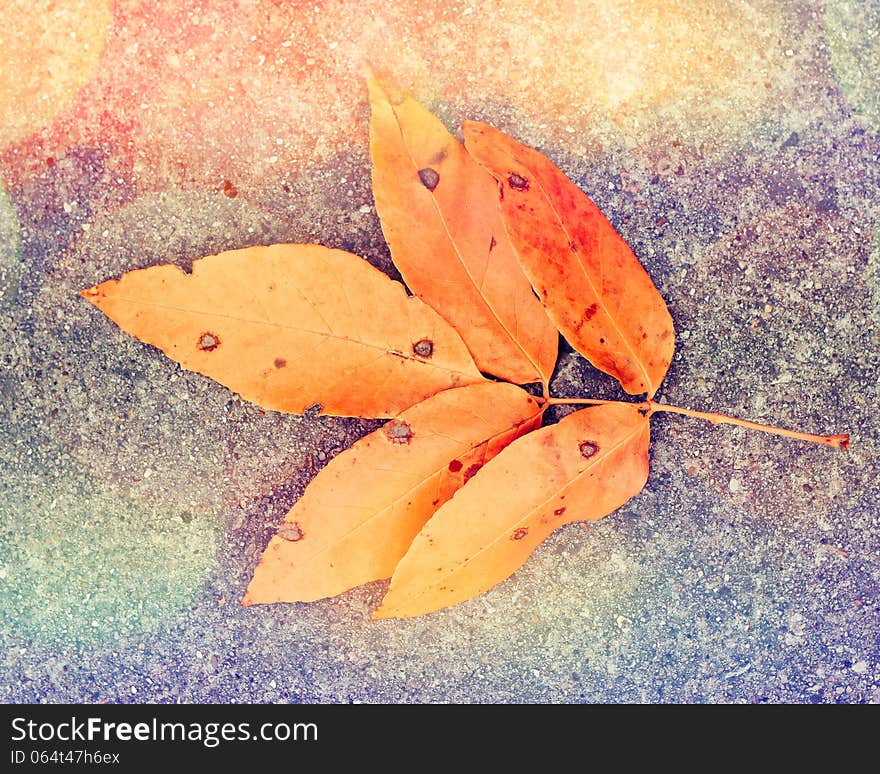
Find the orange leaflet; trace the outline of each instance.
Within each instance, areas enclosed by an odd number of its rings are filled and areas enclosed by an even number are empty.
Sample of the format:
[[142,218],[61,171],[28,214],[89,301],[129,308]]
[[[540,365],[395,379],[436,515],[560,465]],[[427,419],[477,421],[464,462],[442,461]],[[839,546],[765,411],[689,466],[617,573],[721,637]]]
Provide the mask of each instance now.
[[484,464],[511,441],[540,424],[542,408],[536,400],[518,387],[503,383],[488,382],[444,391],[409,409],[335,458],[314,478],[269,543],[241,604],[305,601],[336,595],[363,583],[388,577],[430,515]]
[[316,245],[275,245],[230,251],[194,261],[191,275],[170,264],[133,271],[80,293],[127,332],[156,347],[188,369],[210,377],[265,408],[297,414],[318,403],[325,414],[370,417],[389,417],[442,390],[483,381],[463,342],[451,326],[419,299],[407,296],[404,287],[353,254]]
[[370,126],[374,200],[394,262],[412,291],[432,306],[459,331],[481,370],[516,383],[548,382],[557,358],[557,333],[518,264],[504,230],[496,203],[496,185],[491,176],[468,155],[464,148],[428,110],[408,96],[393,94],[373,79],[368,83],[372,110]]
[[648,475],[649,419],[634,405],[616,403],[592,407],[570,414],[557,424],[531,433],[508,446],[429,520],[395,570],[389,590],[374,618],[416,616],[461,602],[483,592],[512,574],[553,530],[570,521],[599,519],[619,507],[642,490]]
[[541,153],[518,142],[485,123],[467,122],[463,127],[467,150],[494,175],[499,184],[500,206],[505,226],[523,269],[545,303],[548,313],[568,341],[598,369],[615,377],[627,393],[654,395],[669,367],[674,349],[674,329],[666,304],[628,245],[617,233],[595,204]]

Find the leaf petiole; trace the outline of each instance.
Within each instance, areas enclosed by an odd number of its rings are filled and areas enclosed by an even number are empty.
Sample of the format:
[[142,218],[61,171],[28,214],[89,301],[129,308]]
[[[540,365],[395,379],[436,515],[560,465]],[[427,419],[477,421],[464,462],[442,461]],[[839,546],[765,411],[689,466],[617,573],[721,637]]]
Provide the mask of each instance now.
[[789,430],[728,416],[723,414],[697,411],[672,405],[658,403],[650,399],[646,404],[649,409],[649,414],[659,412],[673,413],[702,419],[714,424],[730,424],[781,436],[846,450],[849,444],[849,434],[825,435],[819,435]]
[[[849,434],[819,435],[790,430],[712,412],[704,412],[656,402],[652,400],[647,400],[641,404],[642,413],[648,416],[654,413],[672,413],[702,419],[714,424],[730,424],[789,438],[828,446],[844,450],[849,446]],[[577,404],[582,405],[605,405],[615,403],[627,403],[621,401],[578,398],[574,399],[548,397],[547,405]]]

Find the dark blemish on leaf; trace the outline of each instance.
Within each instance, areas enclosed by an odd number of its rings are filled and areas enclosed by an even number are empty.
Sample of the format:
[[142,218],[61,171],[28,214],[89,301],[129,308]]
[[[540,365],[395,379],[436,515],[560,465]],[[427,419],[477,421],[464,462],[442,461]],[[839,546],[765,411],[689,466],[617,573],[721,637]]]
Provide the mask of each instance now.
[[[586,322],[587,323],[596,313],[599,308],[595,302],[585,309],[584,313],[579,321],[575,324],[575,329],[578,333]],[[600,339],[600,342],[604,343],[604,339]]]
[[605,344],[606,342],[605,338],[600,338],[599,341],[600,344]]
[[520,191],[528,190],[529,186],[529,180],[515,173],[511,173],[508,178],[508,182],[511,188]]
[[455,459],[450,462],[448,466],[448,470],[454,473],[460,471],[462,467],[462,463],[459,459]]
[[287,363],[286,359],[278,357],[274,361],[274,365],[276,369],[280,369],[286,367]]
[[556,516],[560,516],[565,513],[567,507],[563,506],[554,510],[554,515]]
[[430,358],[433,353],[433,342],[428,339],[422,339],[413,344],[413,352],[418,356],[424,358]]
[[849,446],[849,437],[847,434],[845,437],[840,440],[840,444],[839,448],[843,450],[848,450]]
[[649,409],[645,408],[639,408],[638,411],[643,417],[648,415],[649,411]]
[[489,251],[490,252],[494,249],[497,244],[497,242],[493,235],[490,240]]
[[434,169],[427,167],[418,171],[418,175],[421,182],[429,191],[434,191],[438,184],[439,184],[440,178],[439,174]]
[[579,448],[581,455],[585,458],[590,458],[596,454],[599,450],[599,445],[592,441],[584,441],[580,443]]
[[405,422],[401,420],[393,420],[385,425],[384,430],[386,436],[392,443],[401,444],[408,444],[412,437],[411,427]]
[[277,533],[279,537],[291,542],[298,542],[304,538],[304,534],[298,522],[289,523],[285,522],[278,529]]
[[221,343],[220,339],[216,334],[209,332],[203,332],[199,338],[197,345],[198,349],[204,351],[214,351]]
[[569,247],[570,251],[574,253],[578,252],[578,248],[576,244],[575,243],[570,241],[569,243]]
[[511,536],[511,540],[520,540],[524,538],[528,533],[528,527],[520,527],[515,530]]
[[503,202],[504,198],[504,189],[503,184],[499,184],[499,201]]
[[480,464],[473,464],[465,471],[464,476],[464,480],[467,481],[471,478],[481,469],[482,465]]
[[447,156],[447,148],[443,148],[436,152],[429,160],[429,164],[440,164]]

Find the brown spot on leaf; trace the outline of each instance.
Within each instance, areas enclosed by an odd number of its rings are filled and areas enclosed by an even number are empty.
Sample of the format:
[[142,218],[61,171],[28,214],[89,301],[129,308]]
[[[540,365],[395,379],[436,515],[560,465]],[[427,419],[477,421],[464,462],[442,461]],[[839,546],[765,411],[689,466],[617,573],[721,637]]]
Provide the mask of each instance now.
[[413,352],[418,356],[424,358],[430,358],[433,353],[433,342],[429,339],[422,339],[413,344]]
[[482,465],[480,464],[473,464],[465,471],[464,476],[464,480],[467,481],[471,478],[481,469]]
[[528,533],[528,528],[526,527],[517,528],[512,534],[511,537],[512,540],[520,540],[524,538]]
[[304,538],[304,534],[298,522],[289,523],[284,521],[279,527],[277,533],[279,537],[291,542],[297,542]]
[[564,514],[567,508],[563,506],[554,510],[554,515],[556,516],[560,516]]
[[274,365],[276,369],[280,369],[286,367],[287,363],[286,359],[278,357],[274,361]]
[[592,458],[599,450],[599,445],[592,441],[584,441],[580,443],[579,448],[581,455],[585,458]]
[[462,463],[459,459],[455,459],[450,462],[448,466],[448,470],[454,473],[460,471],[462,467]]
[[447,148],[442,148],[431,156],[429,160],[429,164],[440,164],[447,156]]
[[237,189],[229,179],[224,180],[222,191],[225,195],[230,198],[235,198],[238,193]]
[[494,249],[497,244],[497,242],[494,236],[492,236],[490,240],[489,251],[490,252]]
[[520,191],[528,190],[529,186],[529,181],[524,177],[516,173],[511,173],[508,178],[508,182],[511,188]]
[[410,426],[405,422],[401,420],[392,420],[385,425],[384,430],[386,436],[392,443],[401,444],[408,444],[413,436],[412,431]]
[[[598,309],[598,305],[596,303],[592,303],[589,307],[586,308],[581,318],[575,326],[577,331],[580,331],[584,324],[588,322],[596,313]],[[604,342],[604,338],[600,341]]]
[[198,349],[204,351],[212,351],[220,346],[221,341],[217,334],[209,332],[203,332],[199,338],[197,345]]
[[427,167],[418,171],[418,175],[421,182],[429,191],[433,191],[439,183],[440,177],[437,171],[429,167]]

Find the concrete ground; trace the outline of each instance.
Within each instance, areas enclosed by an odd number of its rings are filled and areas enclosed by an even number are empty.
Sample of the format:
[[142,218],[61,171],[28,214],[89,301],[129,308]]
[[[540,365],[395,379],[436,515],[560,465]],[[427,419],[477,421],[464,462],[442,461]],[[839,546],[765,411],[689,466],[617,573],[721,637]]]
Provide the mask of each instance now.
[[[0,700],[6,702],[880,702],[880,394],[880,3],[853,0],[647,3],[637,9],[616,0],[561,2],[295,4],[168,2],[148,12],[136,3],[60,0],[49,11],[39,2],[2,32],[36,64],[11,76],[39,80],[31,91],[0,90]],[[651,476],[643,492],[607,519],[559,529],[512,578],[468,603],[412,620],[369,621],[387,585],[383,580],[316,603],[241,608],[237,603],[275,526],[321,466],[379,423],[265,412],[127,336],[77,295],[77,290],[127,270],[259,243],[314,241],[351,250],[393,274],[370,194],[366,91],[359,74],[365,59],[394,76],[454,127],[467,117],[485,120],[544,151],[598,203],[635,250],[669,304],[678,335],[676,355],[659,397],[668,402],[818,433],[851,432],[848,453],[667,414],[652,419]],[[566,345],[552,387],[555,395],[624,397]]]

